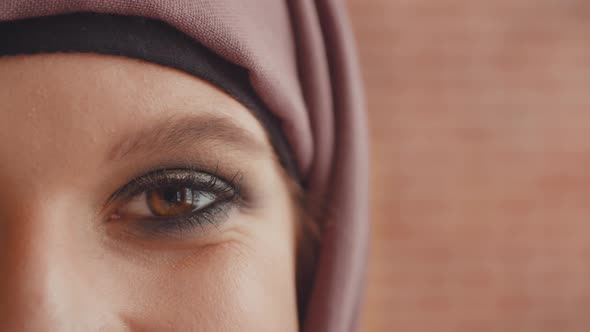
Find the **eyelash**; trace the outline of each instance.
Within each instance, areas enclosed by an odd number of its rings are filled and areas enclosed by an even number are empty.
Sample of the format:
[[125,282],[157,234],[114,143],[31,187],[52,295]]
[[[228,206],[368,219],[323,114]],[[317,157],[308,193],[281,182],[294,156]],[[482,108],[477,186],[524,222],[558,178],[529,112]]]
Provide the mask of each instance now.
[[127,203],[133,198],[145,192],[163,187],[180,187],[190,188],[195,191],[213,194],[217,197],[217,201],[202,209],[194,211],[189,215],[173,217],[160,217],[138,218],[135,222],[142,233],[153,236],[164,235],[173,235],[184,234],[198,226],[202,228],[209,224],[218,228],[219,224],[226,219],[231,208],[243,200],[240,191],[241,173],[235,173],[228,181],[212,174],[198,170],[186,169],[162,169],[151,172],[134,179],[119,189],[112,195],[108,202],[120,201],[124,202],[116,205],[120,207]]

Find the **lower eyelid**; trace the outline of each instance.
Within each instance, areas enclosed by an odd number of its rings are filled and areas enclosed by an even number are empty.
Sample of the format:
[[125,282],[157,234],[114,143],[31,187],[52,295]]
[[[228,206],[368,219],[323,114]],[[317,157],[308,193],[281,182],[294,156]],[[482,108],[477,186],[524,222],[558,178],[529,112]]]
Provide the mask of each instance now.
[[196,212],[192,215],[183,217],[179,217],[167,219],[159,218],[147,218],[134,221],[133,225],[127,226],[136,228],[135,233],[140,232],[140,236],[155,237],[185,238],[196,233],[200,236],[207,234],[212,230],[220,230],[220,226],[230,218],[231,211],[236,207],[234,203],[228,202],[224,203],[220,203]]

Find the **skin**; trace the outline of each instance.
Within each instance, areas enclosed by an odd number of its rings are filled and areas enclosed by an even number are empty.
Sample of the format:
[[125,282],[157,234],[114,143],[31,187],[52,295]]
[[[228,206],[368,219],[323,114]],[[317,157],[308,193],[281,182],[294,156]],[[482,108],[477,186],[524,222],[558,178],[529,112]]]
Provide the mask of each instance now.
[[[206,82],[176,70],[127,58],[88,54],[45,54],[30,56],[0,58],[0,212],[0,320],[3,330],[38,331],[297,331],[293,205],[281,170],[263,128],[244,106]],[[149,170],[179,167],[208,172],[227,179],[238,178],[242,199],[228,208],[218,222],[208,223],[171,234],[146,235],[138,225],[140,221],[125,216],[113,219],[116,211],[125,210],[126,200],[108,200],[118,189]]]

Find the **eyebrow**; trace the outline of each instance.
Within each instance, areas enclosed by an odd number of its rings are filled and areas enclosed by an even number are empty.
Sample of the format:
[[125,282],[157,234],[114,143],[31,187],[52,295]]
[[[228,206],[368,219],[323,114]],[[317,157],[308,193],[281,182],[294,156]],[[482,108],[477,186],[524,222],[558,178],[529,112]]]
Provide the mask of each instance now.
[[126,135],[115,144],[108,154],[108,160],[115,161],[134,155],[149,154],[157,152],[183,149],[198,142],[210,142],[221,143],[233,150],[243,150],[249,153],[259,153],[269,150],[269,146],[259,139],[251,132],[235,123],[232,119],[206,114],[207,115],[174,117],[163,120],[152,126],[130,134]]

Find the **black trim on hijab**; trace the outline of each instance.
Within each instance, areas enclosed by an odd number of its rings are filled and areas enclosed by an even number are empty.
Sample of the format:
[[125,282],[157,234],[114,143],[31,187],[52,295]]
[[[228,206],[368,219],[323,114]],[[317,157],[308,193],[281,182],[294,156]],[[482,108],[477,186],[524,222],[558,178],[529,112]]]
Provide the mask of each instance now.
[[297,169],[281,128],[279,119],[270,112],[254,91],[250,83],[247,70],[222,58],[204,46],[162,21],[143,17],[92,13],[75,13],[69,14],[0,22],[0,55],[15,55],[68,52],[83,53],[94,53],[130,57],[178,69],[203,79],[217,86],[247,107],[263,125],[282,164],[291,176],[299,180]]

